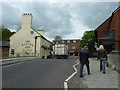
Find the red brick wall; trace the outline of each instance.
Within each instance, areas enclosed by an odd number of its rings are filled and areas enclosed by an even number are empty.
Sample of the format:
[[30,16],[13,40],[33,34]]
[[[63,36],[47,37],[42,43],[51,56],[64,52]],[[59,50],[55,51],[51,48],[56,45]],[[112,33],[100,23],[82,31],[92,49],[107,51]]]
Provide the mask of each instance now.
[[110,20],[110,18],[109,18],[104,22],[97,28],[98,32],[98,38],[104,37],[107,33],[107,30],[108,24]]
[[114,25],[116,30],[115,33],[115,42],[116,40],[115,44],[115,48],[116,50],[120,50],[120,9],[115,13],[114,22],[115,22]]
[[[115,40],[115,43],[114,41],[115,46],[115,50],[120,50],[120,9],[116,11],[113,16],[112,20],[110,24],[109,30],[107,32],[107,28],[111,17],[110,17],[97,28],[98,32],[98,39],[105,36],[106,34],[114,30],[115,30],[115,38],[114,36]],[[98,40],[98,42],[99,42],[99,41]]]
[[[118,17],[120,13],[120,10],[116,11],[118,12],[115,12],[113,17],[109,30],[110,28],[110,32],[111,31],[115,29],[115,40],[120,40],[119,36],[120,38],[120,29],[118,29],[119,24],[117,23],[120,23],[120,19],[119,21]],[[118,34],[119,34],[119,35],[118,36]]]
[[[80,43],[70,43],[65,45],[68,45],[68,50],[71,51],[76,51],[77,49],[77,53],[80,49]],[[73,45],[75,45],[75,49],[73,49]]]
[[[80,44],[80,40],[74,39],[70,40],[66,40],[54,41],[54,44],[58,43],[59,44],[64,44],[68,46],[68,52],[70,55],[75,54],[78,54],[79,53],[81,49]],[[70,51],[74,51],[74,53],[69,53]],[[75,47],[75,49],[73,49],[73,44]],[[77,42],[72,42],[75,41]],[[69,41],[69,42],[68,43],[68,41]],[[76,52],[77,52],[78,53],[76,53]]]
[[[79,53],[80,49],[81,51],[80,43],[81,42],[77,43],[65,43],[68,47],[68,52],[71,51],[73,51]],[[73,49],[73,45],[75,45],[75,49]]]

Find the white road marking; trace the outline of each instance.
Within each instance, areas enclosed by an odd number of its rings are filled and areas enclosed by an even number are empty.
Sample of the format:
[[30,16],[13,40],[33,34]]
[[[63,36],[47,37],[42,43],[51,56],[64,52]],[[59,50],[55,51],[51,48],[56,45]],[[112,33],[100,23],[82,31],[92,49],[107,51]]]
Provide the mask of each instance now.
[[68,86],[67,82],[77,73],[77,70],[75,66],[77,66],[79,64],[79,60],[76,61],[77,64],[74,64],[73,67],[75,71],[75,72],[66,79],[64,83],[64,90],[68,90]]
[[[41,61],[43,60],[34,60],[28,59],[30,60],[21,61],[22,62],[17,62],[13,64],[11,63],[8,65],[1,66],[3,67],[3,68],[12,66],[24,63],[25,62],[31,60],[29,61],[34,62]],[[46,59],[44,60],[43,58],[44,62]]]
[[3,68],[12,66],[24,63],[25,62],[18,62],[20,63],[11,64],[3,66],[1,67]]
[[[30,60],[31,62],[32,60],[34,61],[38,61],[37,60],[34,60],[32,58],[30,58],[19,62],[11,63],[8,65],[3,65],[5,66],[0,65],[3,67],[7,67],[16,65],[21,64],[25,62]],[[38,60],[39,61],[40,61],[42,60]]]
[[68,87],[67,82],[64,82],[64,90],[67,90]]

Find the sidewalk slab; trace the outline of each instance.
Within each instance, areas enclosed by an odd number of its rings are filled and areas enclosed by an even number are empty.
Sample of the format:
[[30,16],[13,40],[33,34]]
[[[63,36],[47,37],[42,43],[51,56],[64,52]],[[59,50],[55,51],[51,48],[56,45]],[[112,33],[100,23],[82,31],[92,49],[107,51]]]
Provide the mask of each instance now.
[[106,67],[106,74],[103,74],[102,71],[100,71],[99,67],[100,61],[98,61],[94,58],[95,59],[91,58],[90,59],[90,67],[91,75],[87,75],[87,70],[86,66],[84,66],[84,70],[83,70],[85,75],[84,76],[83,78],[79,78],[79,81],[83,82],[79,84],[79,88],[119,88],[118,85],[118,81],[119,83],[118,78],[118,72],[114,70],[110,67]]

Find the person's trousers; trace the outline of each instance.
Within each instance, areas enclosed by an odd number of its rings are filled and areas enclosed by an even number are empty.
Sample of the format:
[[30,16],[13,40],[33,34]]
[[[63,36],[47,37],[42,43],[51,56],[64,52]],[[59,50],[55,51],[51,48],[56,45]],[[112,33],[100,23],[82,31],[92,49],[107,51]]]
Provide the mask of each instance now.
[[86,65],[88,74],[90,74],[90,69],[89,64],[81,64],[80,67],[80,76],[83,76],[83,69],[84,65]]
[[102,71],[105,72],[106,64],[107,62],[106,58],[101,58],[100,61],[100,71],[104,70]]

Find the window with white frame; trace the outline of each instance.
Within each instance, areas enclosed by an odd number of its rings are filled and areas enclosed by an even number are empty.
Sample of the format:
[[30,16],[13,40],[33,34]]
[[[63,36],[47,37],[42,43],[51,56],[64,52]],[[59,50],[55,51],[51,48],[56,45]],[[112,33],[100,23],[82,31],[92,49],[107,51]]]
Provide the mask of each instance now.
[[14,55],[15,51],[14,49],[11,49],[11,54]]
[[70,40],[68,40],[67,43],[70,43]]
[[31,31],[31,34],[34,34],[34,31]]
[[72,49],[75,49],[75,45],[72,45]]
[[73,43],[76,43],[76,40],[73,40]]
[[61,42],[64,43],[64,41]]

